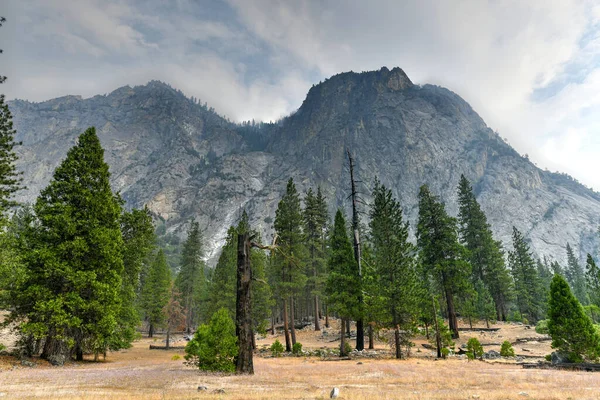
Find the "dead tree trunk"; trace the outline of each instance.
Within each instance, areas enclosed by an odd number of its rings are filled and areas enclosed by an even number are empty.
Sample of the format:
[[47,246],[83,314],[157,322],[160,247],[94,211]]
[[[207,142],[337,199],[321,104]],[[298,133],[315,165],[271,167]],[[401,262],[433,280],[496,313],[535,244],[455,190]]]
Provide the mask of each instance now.
[[251,293],[250,289],[252,277],[252,273],[250,263],[250,243],[248,233],[238,234],[237,259],[237,280],[236,303],[236,333],[238,340],[238,354],[236,360],[236,374],[254,374],[253,363],[253,335],[251,313]]
[[[359,233],[359,220],[357,208],[357,195],[354,177],[354,164],[349,150],[347,150],[348,158],[349,158],[351,182],[351,191],[353,214],[352,223],[354,242],[354,256],[357,263],[358,271],[359,286],[361,290],[359,297],[359,306],[362,312],[363,305],[362,284],[361,251],[361,247]],[[364,350],[364,325],[362,316],[359,316],[356,321],[356,329],[357,333],[356,344],[356,349],[360,351]]]

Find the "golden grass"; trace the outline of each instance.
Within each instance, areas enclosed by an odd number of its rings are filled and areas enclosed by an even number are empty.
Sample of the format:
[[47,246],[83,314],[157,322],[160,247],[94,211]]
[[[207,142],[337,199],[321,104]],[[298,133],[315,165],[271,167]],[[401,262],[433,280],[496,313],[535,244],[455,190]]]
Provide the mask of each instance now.
[[[183,364],[183,351],[148,350],[148,344],[158,344],[158,340],[144,339],[135,343],[132,349],[109,354],[105,362],[72,363],[59,369],[39,360],[36,368],[22,367],[14,358],[0,357],[0,398],[93,399],[308,399],[328,398],[332,387],[340,387],[340,399],[543,399],[599,399],[600,374],[544,370],[523,370],[519,365],[460,360],[434,361],[422,357],[430,352],[413,353],[418,357],[403,361],[363,359],[360,365],[356,361],[325,361],[315,358],[255,358],[255,376],[232,376],[202,373]],[[533,336],[535,332],[516,325],[499,325],[503,328],[497,333],[464,333],[459,344],[476,335],[483,342],[500,342],[507,339],[513,341],[516,337]],[[298,332],[298,340],[304,344],[304,348],[335,347],[336,343],[313,332]],[[515,346],[518,354],[521,347],[527,346],[541,354],[547,354],[550,350],[548,342]],[[258,341],[259,347],[274,342],[274,336]],[[197,386],[206,386],[209,390],[198,392]],[[377,349],[384,349],[385,345],[378,342]],[[177,353],[182,360],[172,360]],[[215,393],[219,389],[224,389],[226,393]]]

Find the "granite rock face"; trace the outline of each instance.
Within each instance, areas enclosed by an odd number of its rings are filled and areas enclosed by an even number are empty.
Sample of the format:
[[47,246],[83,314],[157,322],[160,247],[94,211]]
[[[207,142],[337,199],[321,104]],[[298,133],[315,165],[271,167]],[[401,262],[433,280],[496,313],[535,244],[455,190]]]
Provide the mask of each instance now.
[[414,225],[417,215],[417,195],[419,186],[426,183],[444,199],[451,214],[456,215],[458,209],[456,189],[461,173],[469,178],[497,236],[510,249],[510,237],[513,224],[526,234],[535,253],[564,261],[567,241],[582,255],[598,248],[597,229],[600,224],[600,196],[567,176],[541,170],[518,153],[493,132],[469,105],[456,94],[438,86],[413,84],[400,68],[379,71],[339,74],[311,88],[301,107],[293,114],[274,124],[234,124],[164,83],[154,81],[144,86],[121,88],[107,95],[84,99],[72,95],[37,104],[18,100],[9,103],[14,116],[18,140],[24,141],[18,152],[28,189],[19,194],[19,200],[32,202],[81,132],[91,125],[96,127],[111,169],[113,188],[121,192],[129,207],[148,206],[166,225],[168,230],[184,236],[188,220],[196,218],[204,229],[209,259],[214,260],[225,238],[227,227],[237,221],[243,207],[250,213],[252,223],[262,232],[264,242],[270,240],[275,210],[289,176],[294,178],[301,192],[320,184],[330,201],[330,211],[348,206],[349,183],[346,149],[350,150],[355,159],[362,198],[367,203],[376,176],[400,198],[409,221]]

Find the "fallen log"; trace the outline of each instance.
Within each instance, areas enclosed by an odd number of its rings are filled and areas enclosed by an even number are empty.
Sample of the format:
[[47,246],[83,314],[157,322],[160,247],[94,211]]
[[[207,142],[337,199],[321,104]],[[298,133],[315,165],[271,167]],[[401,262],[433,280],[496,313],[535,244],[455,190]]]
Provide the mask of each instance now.
[[500,330],[500,328],[458,328],[458,331],[477,331],[492,332],[496,332]]
[[550,336],[540,336],[538,337],[532,337],[516,338],[516,342],[511,342],[511,345],[520,344],[525,343],[531,341],[537,341],[539,342],[544,341],[548,341],[552,340]]
[[185,346],[169,346],[169,348],[165,347],[167,346],[149,345],[149,349],[152,350],[185,350]]
[[555,364],[547,363],[527,363],[522,365],[524,369],[547,369],[570,370],[579,371],[596,372],[600,372],[600,364],[574,363],[559,363]]

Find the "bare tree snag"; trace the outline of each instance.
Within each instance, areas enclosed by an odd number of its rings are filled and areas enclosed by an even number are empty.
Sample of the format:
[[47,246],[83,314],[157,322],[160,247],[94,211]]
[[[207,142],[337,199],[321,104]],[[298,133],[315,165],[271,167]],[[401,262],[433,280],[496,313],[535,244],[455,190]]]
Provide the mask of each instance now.
[[254,374],[253,361],[253,335],[251,312],[251,288],[252,274],[250,262],[250,242],[248,233],[238,234],[237,259],[237,284],[236,307],[236,333],[238,340],[238,355],[236,361],[236,374]]
[[[354,255],[358,268],[358,275],[360,283],[362,283],[361,252],[359,229],[359,220],[357,208],[357,195],[354,174],[354,166],[352,157],[349,150],[346,151],[349,159],[351,183],[351,192],[353,213],[352,224],[354,243]],[[356,338],[356,349],[360,351],[364,350],[364,327],[362,315],[356,322],[357,337]],[[359,299],[359,303],[362,309],[364,301],[362,294],[362,284],[361,287],[361,293]]]

